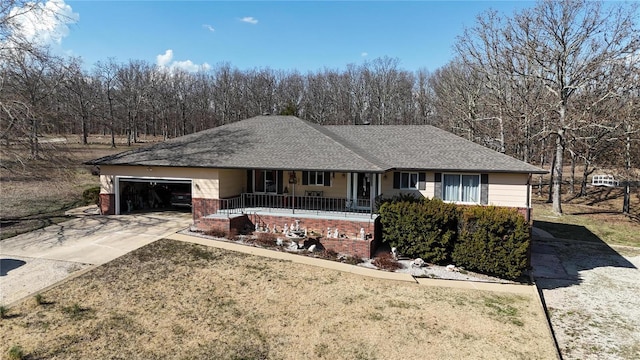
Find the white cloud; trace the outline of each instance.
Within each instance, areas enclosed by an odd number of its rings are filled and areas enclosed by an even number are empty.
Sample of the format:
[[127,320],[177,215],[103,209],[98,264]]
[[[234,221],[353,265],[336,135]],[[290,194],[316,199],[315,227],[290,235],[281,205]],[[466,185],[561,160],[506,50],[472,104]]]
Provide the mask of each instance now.
[[243,22],[247,23],[254,24],[254,25],[258,23],[258,20],[253,17],[249,16],[250,17],[244,17],[241,19],[239,19]]
[[366,52],[362,52],[361,55],[361,57],[367,57],[368,55],[368,53]]
[[173,50],[169,49],[163,54],[157,55],[156,60],[158,66],[162,67],[166,67],[171,61],[173,57]]
[[203,27],[208,30],[212,32],[215,32],[215,29],[213,28],[214,27],[208,24],[203,24]]
[[167,49],[164,54],[156,55],[156,62],[158,67],[172,71],[178,69],[190,72],[204,71],[208,71],[211,67],[208,63],[198,64],[193,63],[191,60],[178,61],[174,61],[173,58],[174,54],[172,49]]
[[73,12],[72,8],[62,0],[49,0],[43,3],[26,3],[24,7],[15,7],[11,9],[9,15],[11,28],[14,35],[42,45],[55,44],[60,44],[63,38],[69,35],[69,29],[68,25],[77,23],[79,20],[79,14]]

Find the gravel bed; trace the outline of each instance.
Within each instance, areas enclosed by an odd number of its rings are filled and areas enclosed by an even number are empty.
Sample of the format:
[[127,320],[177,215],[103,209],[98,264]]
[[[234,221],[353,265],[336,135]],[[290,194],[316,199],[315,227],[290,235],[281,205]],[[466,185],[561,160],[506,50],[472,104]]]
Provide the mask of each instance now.
[[640,359],[640,269],[640,248],[610,247],[603,243],[590,243],[578,241],[566,241],[555,239],[539,239],[534,242],[534,258],[541,255],[548,266],[537,273],[534,265],[534,274],[537,284],[541,288],[556,338],[564,360],[576,359]]

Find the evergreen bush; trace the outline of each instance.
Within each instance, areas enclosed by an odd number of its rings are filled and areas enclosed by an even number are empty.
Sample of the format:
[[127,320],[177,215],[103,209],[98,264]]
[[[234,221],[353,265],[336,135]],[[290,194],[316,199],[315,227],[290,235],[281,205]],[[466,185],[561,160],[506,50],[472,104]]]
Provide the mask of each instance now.
[[452,259],[457,266],[461,266],[467,269],[508,279],[515,279],[521,276],[529,265],[530,231],[529,225],[524,218],[516,210],[496,207],[471,206],[459,208],[459,227],[458,238],[453,250]]
[[383,241],[389,243],[391,247],[396,247],[399,253],[414,258],[419,257],[428,262],[440,264],[450,261],[456,236],[457,224],[457,215],[455,205],[442,202],[438,199],[424,199],[418,202],[410,201],[391,201],[383,203],[380,209],[381,223],[383,227]]
[[93,186],[95,187],[88,188],[83,191],[82,198],[85,205],[91,205],[98,204],[99,202],[100,187],[98,186]]

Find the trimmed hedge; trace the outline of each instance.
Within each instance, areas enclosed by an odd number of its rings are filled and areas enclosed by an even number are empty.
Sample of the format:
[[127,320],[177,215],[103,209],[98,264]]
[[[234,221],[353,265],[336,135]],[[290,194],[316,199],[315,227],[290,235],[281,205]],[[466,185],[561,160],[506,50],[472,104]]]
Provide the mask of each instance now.
[[529,265],[530,227],[522,215],[514,209],[489,206],[457,206],[453,204],[445,203],[438,199],[423,199],[419,201],[402,201],[398,198],[391,201],[384,201],[379,209],[380,221],[383,228],[383,241],[398,249],[400,253],[413,258],[419,257],[430,263],[443,264],[453,261],[456,265],[467,269],[508,279],[515,279],[521,276]]
[[400,253],[412,257],[419,257],[428,262],[441,264],[450,261],[457,230],[457,215],[455,205],[445,203],[437,199],[424,199],[420,201],[392,201],[383,203],[379,210],[383,232],[383,242],[388,242],[392,247],[396,247]]
[[529,265],[530,231],[529,225],[517,211],[505,208],[474,206],[460,208],[458,240],[455,245],[452,258],[456,265],[465,267],[467,269],[510,279],[515,279],[521,276]]

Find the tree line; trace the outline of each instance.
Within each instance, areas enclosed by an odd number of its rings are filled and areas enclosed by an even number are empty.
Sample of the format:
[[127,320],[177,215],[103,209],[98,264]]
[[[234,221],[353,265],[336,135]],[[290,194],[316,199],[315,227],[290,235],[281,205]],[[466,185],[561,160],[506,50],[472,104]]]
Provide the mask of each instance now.
[[[425,70],[409,71],[401,67],[399,59],[384,57],[338,69],[323,69],[306,73],[260,68],[241,70],[226,62],[196,73],[160,67],[142,60],[122,62],[110,59],[96,63],[88,71],[80,59],[55,56],[48,49],[11,36],[10,12],[0,7],[0,132],[3,162],[29,161],[20,155],[28,152],[30,159],[49,155],[38,140],[45,134],[78,134],[83,144],[87,144],[89,133],[110,136],[114,148],[117,136],[125,136],[129,146],[145,135],[172,138],[263,114],[295,115],[318,124],[347,125],[431,124],[498,151],[551,170],[550,198],[555,212],[560,213],[564,165],[571,164],[569,192],[579,183],[578,196],[586,194],[587,177],[597,169],[610,168],[620,169],[618,176],[625,180],[637,180],[640,155],[640,42],[635,5],[565,0],[542,0],[532,7],[507,17],[492,10],[479,15],[475,24],[460,35],[454,47],[456,55],[448,64],[432,72]],[[627,182],[625,209],[628,213],[629,186]],[[576,175],[574,169],[578,164],[583,171]]]

